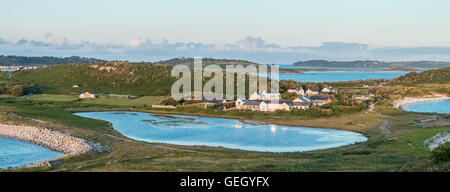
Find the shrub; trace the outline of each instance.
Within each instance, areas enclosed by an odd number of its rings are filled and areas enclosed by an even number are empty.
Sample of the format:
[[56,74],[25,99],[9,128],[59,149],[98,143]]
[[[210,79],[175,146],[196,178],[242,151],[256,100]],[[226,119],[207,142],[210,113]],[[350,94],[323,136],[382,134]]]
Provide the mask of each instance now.
[[433,161],[433,162],[438,163],[445,162],[449,162],[450,160],[450,142],[445,142],[447,143],[442,144],[436,148],[432,150],[432,154],[431,157]]
[[287,100],[293,100],[299,97],[297,93],[291,92],[287,92],[282,95],[282,99]]
[[14,96],[20,96],[24,95],[24,89],[22,85],[15,85],[11,88],[10,93]]
[[180,103],[171,97],[167,98],[166,98],[162,100],[161,99],[161,104],[164,105],[172,105],[174,106],[179,104]]

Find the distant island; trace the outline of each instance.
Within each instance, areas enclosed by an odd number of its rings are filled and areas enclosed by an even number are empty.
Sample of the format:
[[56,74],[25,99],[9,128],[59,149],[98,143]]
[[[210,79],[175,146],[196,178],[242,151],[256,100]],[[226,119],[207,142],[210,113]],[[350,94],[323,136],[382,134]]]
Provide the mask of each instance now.
[[58,57],[48,56],[36,57],[18,56],[10,55],[8,56],[0,55],[0,66],[9,66],[13,67],[22,66],[37,66],[54,65],[58,64],[79,63],[92,63],[105,62],[105,60],[103,60],[92,58],[88,58],[76,56],[66,57]]
[[[0,66],[15,67],[22,66],[26,67],[33,66],[44,66],[60,64],[72,64],[76,63],[89,64],[95,63],[108,62],[108,60],[105,60],[93,58],[89,58],[77,56],[65,57],[43,56],[36,57],[8,55],[9,56],[0,55]],[[202,58],[203,65],[218,64],[216,65],[222,66],[231,64],[233,65],[240,64],[245,65],[254,64],[258,64],[253,62],[243,60],[227,59],[206,58]],[[194,58],[188,57],[179,57],[170,59],[153,62],[144,62],[150,64],[154,64],[174,66],[180,64],[184,64],[189,66],[193,66],[194,62]]]
[[[244,60],[227,59],[207,58],[202,58],[202,64],[205,65],[215,64],[223,67],[223,65],[238,65],[236,64],[246,65],[253,64],[258,65],[258,63],[256,63]],[[165,60],[154,62],[151,64],[158,64],[174,66],[180,64],[184,64],[189,66],[193,66],[194,62],[194,58],[184,57],[178,57],[180,58],[176,58]]]
[[293,66],[312,67],[331,67],[354,68],[381,68],[402,69],[425,68],[441,68],[450,66],[450,62],[425,61],[403,61],[395,62],[373,61],[368,60],[366,61],[338,61],[316,60],[310,60],[308,61],[300,61],[293,64]]

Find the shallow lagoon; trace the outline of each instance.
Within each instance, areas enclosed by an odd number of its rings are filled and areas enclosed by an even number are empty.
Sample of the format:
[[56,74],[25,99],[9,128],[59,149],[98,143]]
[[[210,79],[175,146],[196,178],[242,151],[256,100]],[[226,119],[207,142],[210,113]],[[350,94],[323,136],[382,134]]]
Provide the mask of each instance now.
[[0,137],[0,168],[16,167],[25,166],[31,163],[37,162],[41,161],[55,158],[64,154],[59,152],[53,151],[47,148],[25,142],[15,139]]
[[251,121],[243,121],[232,119],[204,117],[180,115],[170,115],[135,112],[83,112],[74,114],[76,115],[89,118],[105,120],[111,122],[114,128],[126,136],[138,140],[152,142],[167,143],[181,145],[194,145],[221,146],[229,148],[254,151],[281,152],[306,151],[338,147],[355,143],[366,141],[366,137],[359,133],[339,130],[313,128],[284,126],[267,124]]
[[402,107],[403,110],[417,112],[428,112],[441,113],[445,113],[450,114],[450,100],[445,100],[441,101],[437,101],[421,103],[409,105]]

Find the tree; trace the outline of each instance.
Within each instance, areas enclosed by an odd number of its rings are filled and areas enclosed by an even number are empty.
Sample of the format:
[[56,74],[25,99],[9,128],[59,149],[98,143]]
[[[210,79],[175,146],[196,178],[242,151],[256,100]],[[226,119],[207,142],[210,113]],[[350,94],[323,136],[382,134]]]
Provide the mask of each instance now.
[[283,99],[286,100],[293,100],[299,97],[299,95],[297,93],[293,92],[285,92],[282,96]]
[[449,162],[450,160],[450,142],[446,142],[446,143],[440,145],[436,148],[432,150],[431,159],[432,157],[433,162],[438,163],[445,162]]

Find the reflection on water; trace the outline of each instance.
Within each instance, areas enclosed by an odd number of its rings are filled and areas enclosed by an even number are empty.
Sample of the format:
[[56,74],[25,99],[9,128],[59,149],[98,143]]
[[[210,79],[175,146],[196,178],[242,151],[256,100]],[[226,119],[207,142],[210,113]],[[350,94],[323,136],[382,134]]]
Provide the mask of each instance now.
[[84,112],[75,114],[80,116],[110,121],[115,129],[127,136],[138,140],[184,145],[195,145],[220,146],[237,149],[257,151],[280,152],[305,151],[337,147],[351,144],[358,142],[366,141],[366,137],[358,133],[347,131],[326,129],[299,127],[285,126],[262,123],[254,121],[247,121],[231,119],[178,115],[158,114],[134,112],[128,112],[136,115],[130,115],[126,112],[119,113],[115,112]]
[[277,130],[277,126],[275,125],[270,125],[270,131],[274,134],[275,134]]

